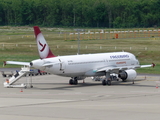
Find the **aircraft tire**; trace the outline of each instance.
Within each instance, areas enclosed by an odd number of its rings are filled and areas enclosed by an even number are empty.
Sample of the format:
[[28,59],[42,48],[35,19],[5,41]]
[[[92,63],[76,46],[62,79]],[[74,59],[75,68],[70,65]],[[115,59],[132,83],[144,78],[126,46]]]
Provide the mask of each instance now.
[[76,85],[78,84],[78,80],[75,80],[73,81],[75,86]]
[[110,86],[111,84],[111,80],[107,80],[107,85]]
[[106,80],[103,80],[102,83],[102,85],[106,85],[107,84]]
[[74,82],[71,78],[69,81],[70,86],[71,84],[72,86]]

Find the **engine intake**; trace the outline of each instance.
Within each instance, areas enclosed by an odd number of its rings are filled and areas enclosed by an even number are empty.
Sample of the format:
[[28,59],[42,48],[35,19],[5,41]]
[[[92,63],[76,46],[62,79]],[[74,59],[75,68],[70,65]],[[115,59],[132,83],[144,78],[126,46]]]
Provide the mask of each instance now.
[[136,78],[137,74],[135,70],[134,69],[130,69],[130,70],[121,71],[118,76],[120,78],[124,81],[129,80],[134,80]]

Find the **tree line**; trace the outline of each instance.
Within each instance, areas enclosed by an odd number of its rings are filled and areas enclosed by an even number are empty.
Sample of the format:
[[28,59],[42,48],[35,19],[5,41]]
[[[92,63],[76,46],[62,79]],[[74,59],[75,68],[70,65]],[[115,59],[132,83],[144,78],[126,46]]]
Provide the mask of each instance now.
[[156,27],[160,26],[160,0],[0,0],[0,25],[36,25],[47,26],[54,27],[52,26],[81,27],[99,27],[116,28],[120,28],[143,27]]

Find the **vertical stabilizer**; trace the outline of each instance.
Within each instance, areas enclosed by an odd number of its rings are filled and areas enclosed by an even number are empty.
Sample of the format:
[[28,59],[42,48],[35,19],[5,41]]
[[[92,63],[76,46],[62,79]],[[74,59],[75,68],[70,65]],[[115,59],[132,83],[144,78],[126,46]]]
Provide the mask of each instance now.
[[56,57],[51,51],[45,39],[38,26],[34,26],[34,31],[36,39],[38,50],[39,54],[41,59],[47,58]]

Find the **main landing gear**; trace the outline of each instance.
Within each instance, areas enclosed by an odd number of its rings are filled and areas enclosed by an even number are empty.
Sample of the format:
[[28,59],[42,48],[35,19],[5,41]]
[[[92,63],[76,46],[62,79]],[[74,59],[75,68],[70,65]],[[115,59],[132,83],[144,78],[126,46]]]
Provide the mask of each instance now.
[[78,83],[78,81],[76,77],[71,79],[70,78],[69,83],[71,85],[77,85]]
[[106,85],[110,86],[111,84],[112,77],[111,77],[109,72],[106,72],[106,76],[105,77],[102,81],[102,85]]
[[111,84],[111,80],[104,80],[106,79],[102,80],[102,85],[106,85],[110,86]]

